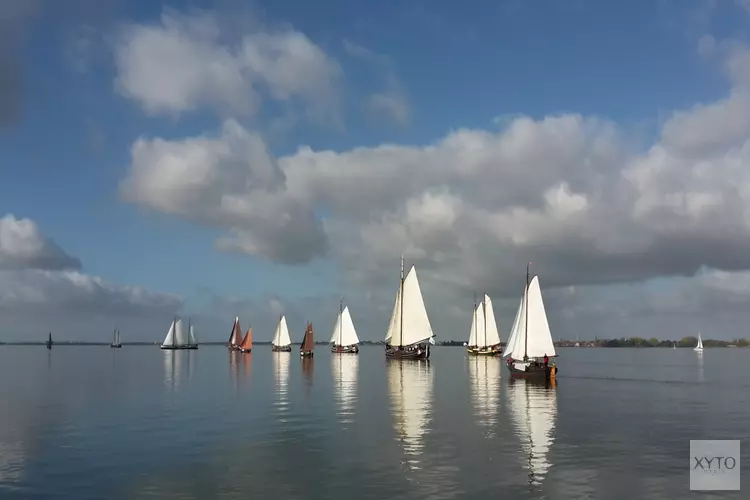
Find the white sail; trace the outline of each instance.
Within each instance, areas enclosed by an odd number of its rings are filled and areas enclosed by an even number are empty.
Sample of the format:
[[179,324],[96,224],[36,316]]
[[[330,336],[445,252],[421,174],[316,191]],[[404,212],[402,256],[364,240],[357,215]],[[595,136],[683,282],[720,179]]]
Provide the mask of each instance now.
[[471,396],[474,413],[479,425],[486,429],[487,437],[493,436],[498,417],[501,371],[501,362],[498,358],[483,356],[471,356],[469,360],[469,374],[471,385]]
[[291,345],[291,341],[285,316],[282,316],[277,326],[276,331],[274,337],[272,341],[272,345],[280,347]]
[[433,337],[433,333],[424,303],[415,268],[413,265],[404,280],[403,288],[397,296],[386,340],[391,346],[406,346],[426,341]]
[[529,384],[511,384],[506,386],[506,391],[511,409],[511,418],[520,442],[521,451],[520,461],[528,471],[528,482],[532,484],[540,484],[550,466],[547,458],[554,439],[557,412],[556,391]]
[[541,358],[546,355],[550,357],[556,356],[556,353],[548,323],[540,288],[538,277],[534,276],[529,285],[523,300],[517,325],[512,334],[514,342],[506,352],[515,359],[521,359],[526,355],[530,358]]
[[331,341],[334,345],[343,346],[349,346],[358,344],[359,340],[347,305],[338,316],[333,331]]
[[504,353],[503,352],[503,357],[507,357],[511,354],[516,340],[519,327],[520,321],[523,316],[523,312],[524,298],[522,298],[519,304],[515,318],[509,334],[509,336]]
[[357,394],[358,356],[331,356],[331,365],[336,397],[339,407],[338,413],[343,423],[352,423],[354,420],[354,411],[356,406]]
[[479,315],[483,313],[480,310],[480,306],[475,306],[473,309],[471,326],[470,329],[470,333],[468,342],[468,346],[473,347],[477,346],[477,325],[484,321],[479,319]]
[[479,346],[492,346],[500,343],[500,336],[491,299],[488,295],[484,295],[484,313],[486,320],[486,337],[480,337],[479,339],[484,345]]
[[179,346],[183,346],[188,344],[188,333],[185,329],[181,318],[176,320],[175,327],[175,344]]
[[197,342],[195,336],[194,329],[194,325],[190,323],[189,336],[189,343],[192,345],[197,345]]
[[165,338],[162,345],[168,346],[169,345],[173,345],[174,341],[175,341],[174,337],[175,333],[175,322],[173,319],[173,322],[172,322]]
[[702,351],[704,347],[703,346],[702,338],[700,332],[698,335],[698,343],[694,350],[698,351]]
[[395,429],[406,453],[413,456],[421,454],[424,443],[424,438],[431,420],[433,383],[431,371],[428,363],[421,361],[410,363],[389,363],[387,367],[388,386],[391,402],[391,408],[394,419]]

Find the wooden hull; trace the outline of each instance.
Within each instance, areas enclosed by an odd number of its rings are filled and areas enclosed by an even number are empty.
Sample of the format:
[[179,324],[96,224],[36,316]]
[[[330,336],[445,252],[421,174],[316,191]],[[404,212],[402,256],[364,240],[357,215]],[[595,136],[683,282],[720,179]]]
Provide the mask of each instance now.
[[160,348],[166,350],[193,350],[198,349],[198,345],[173,346],[169,345],[161,345]]
[[502,355],[502,348],[493,346],[488,348],[467,347],[467,352],[469,355],[488,356],[498,356]]
[[109,346],[112,348],[120,348],[123,346],[121,345],[113,344]]
[[516,367],[511,363],[510,362],[506,363],[512,378],[519,378],[535,380],[548,380],[556,378],[557,368],[555,365],[550,365],[546,367],[543,365],[535,365],[533,364],[529,365],[527,369],[520,369]]
[[421,343],[413,345],[401,347],[397,347],[386,345],[385,352],[386,358],[390,359],[413,360],[424,360],[429,359],[430,355],[429,343]]
[[314,356],[314,352],[312,351],[300,351],[300,357],[312,357]]
[[228,350],[233,351],[238,351],[240,350],[239,346],[235,345],[228,345]]
[[238,351],[242,353],[249,353],[251,352],[252,348],[245,349],[241,348],[238,348]]
[[345,346],[341,346],[333,345],[331,348],[331,352],[334,353],[347,353],[356,354],[360,351],[359,350],[357,345]]
[[275,352],[291,352],[292,350],[291,345],[285,346],[276,346],[272,345],[272,351]]

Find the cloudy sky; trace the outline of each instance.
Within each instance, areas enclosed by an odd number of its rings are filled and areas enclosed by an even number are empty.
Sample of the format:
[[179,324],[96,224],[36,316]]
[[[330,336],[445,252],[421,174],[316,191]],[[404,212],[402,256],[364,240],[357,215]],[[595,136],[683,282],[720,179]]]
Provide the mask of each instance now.
[[226,339],[235,314],[263,340],[269,340],[279,312],[287,313],[293,338],[301,336],[305,320],[312,320],[320,337],[327,337],[343,294],[363,339],[383,338],[398,283],[400,254],[417,269],[434,330],[439,339],[467,337],[474,293],[488,292],[494,301],[502,338],[506,337],[523,288],[526,261],[539,274],[554,337],[587,338],[635,335],[675,339],[701,330],[706,338],[746,338],[750,315],[750,4],[747,0],[540,1],[499,0],[470,2],[426,1],[276,0],[272,2],[112,0],[7,0],[0,4],[0,340],[41,339],[50,330],[60,338],[107,340],[115,324],[126,340],[161,340],[174,314],[191,315],[201,341]]

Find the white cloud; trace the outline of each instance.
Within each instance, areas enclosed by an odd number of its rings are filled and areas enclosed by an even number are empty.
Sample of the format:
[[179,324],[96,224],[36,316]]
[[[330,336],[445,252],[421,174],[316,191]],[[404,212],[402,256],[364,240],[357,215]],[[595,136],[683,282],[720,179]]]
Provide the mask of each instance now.
[[29,219],[16,219],[12,214],[0,218],[0,333],[3,340],[18,340],[50,330],[72,335],[79,340],[107,340],[103,333],[111,331],[114,322],[133,327],[139,336],[138,340],[151,339],[149,329],[166,321],[182,307],[182,299],[175,295],[153,292],[137,286],[118,285],[80,271],[80,260],[69,255],[41,232],[35,222]]
[[78,269],[82,266],[79,260],[69,255],[50,239],[43,235],[35,222],[27,218],[18,219],[10,213],[0,219],[0,270],[7,269],[23,269],[27,268],[44,269]]
[[139,102],[149,114],[176,114],[193,111],[208,106],[223,115],[250,116],[257,112],[261,104],[261,94],[278,101],[301,103],[312,117],[338,119],[338,87],[341,74],[340,66],[305,35],[292,29],[274,30],[263,28],[247,33],[234,43],[227,41],[215,17],[206,12],[196,11],[188,16],[166,8],[158,25],[131,25],[126,28],[116,48],[117,79],[116,86],[121,94]]

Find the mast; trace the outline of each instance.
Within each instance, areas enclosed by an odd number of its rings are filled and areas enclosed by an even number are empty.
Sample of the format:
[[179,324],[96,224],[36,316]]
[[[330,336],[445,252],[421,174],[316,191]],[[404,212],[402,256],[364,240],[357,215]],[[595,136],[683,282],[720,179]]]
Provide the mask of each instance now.
[[484,329],[484,343],[483,347],[487,348],[487,338],[486,333],[487,335],[486,325],[487,321],[486,308],[486,300],[487,299],[483,298],[482,305],[483,309]]
[[399,323],[400,331],[399,346],[403,346],[403,318],[404,288],[404,258],[402,253],[401,259],[400,282],[400,319]]
[[340,300],[339,327],[340,325],[339,332],[339,346],[343,345],[342,344],[343,338],[343,295]]
[[191,345],[191,319],[190,316],[188,321],[187,340],[187,344],[190,345]]
[[174,333],[173,331],[172,347],[176,347],[176,341],[177,335],[176,322],[177,320],[175,315],[173,318]]
[[[477,311],[477,301],[476,292],[474,292],[474,296],[473,315],[473,324],[475,332],[476,332],[478,327],[477,322],[477,315],[476,317]],[[478,344],[478,339],[476,333],[475,334],[475,346],[479,345]]]
[[526,284],[524,300],[525,302],[525,316],[524,339],[524,361],[528,360],[527,359],[528,333],[528,310],[529,306],[528,301],[529,275],[529,270],[531,262],[528,261],[526,271]]

